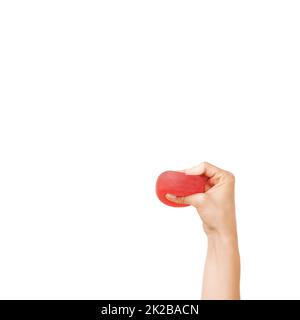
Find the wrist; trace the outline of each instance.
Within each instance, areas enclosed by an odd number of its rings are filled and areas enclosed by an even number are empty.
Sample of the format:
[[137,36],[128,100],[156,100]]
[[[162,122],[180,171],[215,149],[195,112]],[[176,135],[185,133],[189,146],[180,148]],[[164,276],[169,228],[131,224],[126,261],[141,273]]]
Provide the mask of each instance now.
[[224,248],[222,249],[229,248],[238,249],[238,238],[236,230],[229,232],[224,233],[226,232],[219,233],[221,232],[215,232],[207,234],[208,244],[213,247],[218,248]]
[[237,240],[237,227],[236,222],[235,215],[234,211],[230,212],[220,213],[218,215],[217,223],[212,224],[212,223],[209,224],[204,221],[203,225],[204,229],[205,232],[208,238],[213,240],[214,241],[218,241],[225,240],[223,241],[232,240]]

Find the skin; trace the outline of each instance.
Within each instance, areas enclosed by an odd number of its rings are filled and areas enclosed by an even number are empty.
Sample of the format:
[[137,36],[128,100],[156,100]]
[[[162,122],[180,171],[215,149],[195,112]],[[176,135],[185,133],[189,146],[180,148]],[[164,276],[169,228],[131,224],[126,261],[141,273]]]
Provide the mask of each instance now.
[[208,178],[205,188],[205,193],[194,194],[186,197],[178,197],[168,194],[166,198],[174,202],[182,204],[188,204],[195,207],[203,223],[203,227],[207,237],[207,253],[204,271],[202,294],[202,299],[217,300],[224,300],[229,299],[236,300],[240,299],[240,258],[239,253],[235,209],[234,191],[235,179],[232,173],[221,169],[206,162],[204,162],[196,166],[182,171],[189,175],[204,175]]

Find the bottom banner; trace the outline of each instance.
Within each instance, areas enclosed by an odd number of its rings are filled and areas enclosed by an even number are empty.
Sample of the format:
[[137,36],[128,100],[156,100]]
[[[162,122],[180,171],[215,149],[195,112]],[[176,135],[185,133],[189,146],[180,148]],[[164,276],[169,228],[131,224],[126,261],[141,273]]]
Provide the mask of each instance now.
[[37,300],[2,300],[0,303],[0,319],[73,319],[95,320],[106,319],[154,319],[158,318],[165,319],[209,319],[216,316],[235,318],[250,317],[250,319],[255,319],[259,316],[263,316],[270,317],[273,312],[275,316],[280,316],[287,318],[290,313],[293,317],[298,314],[300,304],[299,301],[261,301],[217,301],[181,300]]

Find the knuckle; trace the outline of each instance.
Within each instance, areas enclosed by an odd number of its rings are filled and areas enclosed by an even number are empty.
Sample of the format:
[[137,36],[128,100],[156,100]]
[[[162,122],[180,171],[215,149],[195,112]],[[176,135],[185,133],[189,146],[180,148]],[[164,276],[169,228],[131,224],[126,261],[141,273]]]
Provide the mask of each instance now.
[[234,174],[230,172],[226,172],[226,179],[227,177],[228,181],[233,182],[235,182],[235,178]]
[[198,194],[197,195],[197,200],[202,202],[202,200],[203,202],[206,196],[205,193],[200,193]]
[[200,194],[197,194],[193,201],[193,205],[197,208],[199,208],[203,207],[206,197],[207,196],[203,193],[198,193]]

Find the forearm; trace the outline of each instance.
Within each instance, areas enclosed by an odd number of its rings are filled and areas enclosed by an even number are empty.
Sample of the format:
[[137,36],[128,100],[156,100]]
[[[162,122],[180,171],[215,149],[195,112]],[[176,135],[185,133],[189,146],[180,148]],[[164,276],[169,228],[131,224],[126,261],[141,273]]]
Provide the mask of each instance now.
[[224,236],[218,234],[208,235],[208,245],[207,254],[204,272],[203,282],[202,299],[210,299],[214,300],[219,299],[240,299],[240,258],[239,254],[237,234],[235,233]]

